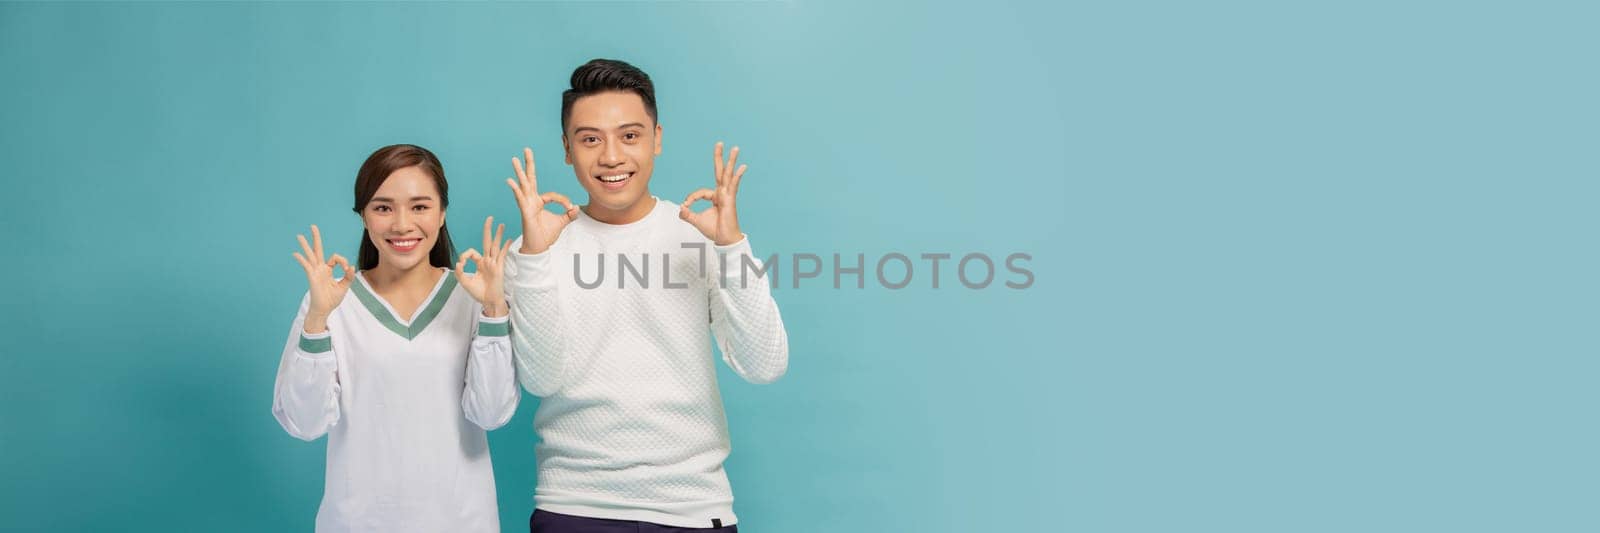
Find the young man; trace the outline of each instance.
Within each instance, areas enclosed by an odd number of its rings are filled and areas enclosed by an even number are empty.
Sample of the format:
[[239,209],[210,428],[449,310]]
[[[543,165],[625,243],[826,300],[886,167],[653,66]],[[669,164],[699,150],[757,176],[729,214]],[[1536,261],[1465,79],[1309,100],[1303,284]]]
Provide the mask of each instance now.
[[[524,232],[506,269],[518,379],[529,392],[543,398],[534,420],[539,437],[536,509],[530,520],[533,533],[703,530],[737,532],[731,488],[722,465],[731,447],[716,377],[709,328],[733,372],[753,383],[773,382],[787,372],[787,336],[763,271],[737,221],[736,198],[745,167],[737,165],[737,146],[724,161],[722,143],[715,146],[714,189],[695,190],[679,205],[654,197],[647,188],[662,140],[652,83],[646,74],[625,62],[596,59],[576,69],[563,96],[562,119],[564,155],[590,200],[581,210],[560,193],[538,191],[531,150],[525,149],[526,165],[514,158],[517,180],[508,180],[521,210]],[[698,200],[710,200],[712,207],[698,212],[690,208]],[[564,207],[565,215],[545,210],[547,202]]]

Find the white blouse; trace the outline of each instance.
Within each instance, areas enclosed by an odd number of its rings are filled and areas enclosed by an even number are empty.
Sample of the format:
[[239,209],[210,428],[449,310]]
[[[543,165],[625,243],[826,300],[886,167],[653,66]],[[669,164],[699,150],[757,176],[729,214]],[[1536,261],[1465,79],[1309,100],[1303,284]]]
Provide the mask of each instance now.
[[273,415],[290,435],[309,441],[328,433],[324,497],[315,523],[317,532],[378,532],[499,532],[495,485],[485,431],[504,425],[514,414],[520,396],[514,372],[507,317],[483,317],[482,308],[445,270],[432,293],[410,321],[401,320],[360,275],[328,320],[328,331],[313,336],[302,332],[310,294],[302,302],[285,345],[275,384]]

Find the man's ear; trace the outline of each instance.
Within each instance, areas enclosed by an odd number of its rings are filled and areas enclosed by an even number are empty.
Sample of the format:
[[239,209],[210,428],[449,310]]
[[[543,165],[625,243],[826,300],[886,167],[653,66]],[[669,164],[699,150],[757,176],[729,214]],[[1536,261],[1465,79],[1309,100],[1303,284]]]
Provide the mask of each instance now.
[[662,126],[658,123],[655,127],[655,142],[654,155],[660,155],[662,151]]
[[570,166],[573,164],[569,140],[567,135],[563,134],[561,138],[565,160],[565,163]]

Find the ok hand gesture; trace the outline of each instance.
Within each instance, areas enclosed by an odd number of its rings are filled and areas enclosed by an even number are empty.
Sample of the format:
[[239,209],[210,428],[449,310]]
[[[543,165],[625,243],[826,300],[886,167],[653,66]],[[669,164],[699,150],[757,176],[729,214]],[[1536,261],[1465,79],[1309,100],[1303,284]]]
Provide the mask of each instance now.
[[[733,244],[744,238],[738,223],[735,201],[742,176],[747,166],[741,165],[735,170],[739,148],[733,148],[727,161],[723,160],[723,143],[717,142],[714,149],[715,173],[716,186],[715,190],[702,188],[690,194],[680,208],[680,218],[690,223],[719,247]],[[697,213],[691,210],[690,206],[699,199],[712,201],[712,207]]]
[[[303,235],[297,235],[302,251],[292,254],[305,270],[308,281],[310,297],[309,306],[304,322],[305,333],[316,334],[326,330],[326,320],[331,313],[343,300],[354,278],[355,272],[344,257],[338,254],[325,259],[319,227],[312,225],[313,244],[309,244]],[[342,271],[342,279],[335,280],[333,276],[333,268],[336,264]]]
[[[503,291],[504,275],[504,263],[510,241],[502,242],[505,224],[501,224],[491,237],[492,215],[485,220],[483,243],[484,252],[480,253],[475,249],[469,249],[461,254],[454,270],[454,274],[460,284],[474,299],[482,304],[485,316],[496,317],[505,316],[508,310]],[[464,267],[471,260],[476,266],[476,274],[467,274]]]
[[[565,226],[577,218],[578,210],[566,196],[553,191],[539,194],[531,149],[525,147],[526,167],[518,158],[513,158],[513,163],[517,176],[517,180],[507,179],[508,184],[514,192],[521,215],[523,226],[523,240],[519,251],[524,254],[536,254],[544,252],[553,244]],[[556,214],[545,210],[545,205],[552,202],[561,204],[565,209],[565,214]]]

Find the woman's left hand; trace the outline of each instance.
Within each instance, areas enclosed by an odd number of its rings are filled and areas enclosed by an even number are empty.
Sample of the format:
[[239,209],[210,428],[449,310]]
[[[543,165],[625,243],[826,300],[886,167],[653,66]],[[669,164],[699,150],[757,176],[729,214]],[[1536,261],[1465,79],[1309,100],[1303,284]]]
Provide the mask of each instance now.
[[[486,218],[484,227],[483,246],[485,252],[481,253],[475,249],[469,249],[461,254],[453,272],[460,285],[466,289],[471,296],[483,306],[485,315],[491,317],[507,316],[508,310],[504,294],[504,264],[510,240],[503,241],[504,224],[499,225],[498,230],[491,234],[493,216]],[[476,274],[467,274],[464,268],[469,260],[476,264]]]

